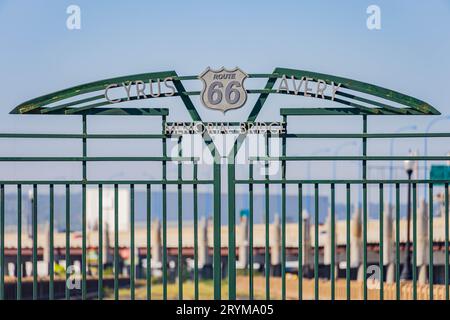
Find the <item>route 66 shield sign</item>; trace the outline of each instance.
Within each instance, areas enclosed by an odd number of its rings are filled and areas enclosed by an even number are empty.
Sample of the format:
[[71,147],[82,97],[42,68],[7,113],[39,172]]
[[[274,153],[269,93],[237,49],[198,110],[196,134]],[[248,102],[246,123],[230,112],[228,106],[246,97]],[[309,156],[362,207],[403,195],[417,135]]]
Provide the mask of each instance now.
[[248,76],[247,74],[237,67],[231,70],[228,70],[223,67],[219,70],[213,70],[208,67],[199,77],[203,82],[204,85],[200,95],[203,105],[211,109],[220,110],[225,113],[227,110],[239,108],[243,106],[247,99],[247,93],[244,87],[244,81]]

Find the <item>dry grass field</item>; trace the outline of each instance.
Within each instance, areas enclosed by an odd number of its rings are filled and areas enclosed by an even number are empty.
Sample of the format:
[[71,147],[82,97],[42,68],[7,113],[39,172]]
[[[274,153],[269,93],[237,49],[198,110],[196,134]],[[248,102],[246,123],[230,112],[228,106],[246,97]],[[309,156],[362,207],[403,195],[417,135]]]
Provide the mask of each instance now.
[[[293,300],[298,299],[298,279],[293,276],[287,276],[286,283],[286,298]],[[248,285],[249,280],[247,276],[237,276],[237,299],[248,299],[249,294]],[[213,299],[213,280],[203,280],[199,282],[199,299]],[[259,275],[254,277],[254,299],[265,299],[265,278]],[[270,298],[276,300],[281,298],[281,278],[276,278],[272,277],[270,280]],[[303,299],[308,300],[314,299],[314,279],[303,279]],[[331,299],[331,283],[327,280],[319,280],[319,298],[324,300]],[[351,300],[363,300],[363,282],[351,281]],[[337,279],[335,286],[335,298],[338,300],[346,299],[346,283],[345,279]],[[195,298],[194,293],[194,282],[190,281],[186,281],[183,285],[183,298],[187,300],[191,300]],[[412,299],[412,282],[401,282],[401,299],[407,300]],[[136,299],[146,299],[146,282],[139,279],[136,283],[136,288],[135,295]],[[395,284],[388,284],[384,283],[384,299],[388,300],[392,300],[396,299]],[[368,283],[368,300],[379,300],[379,291],[377,288],[377,283]],[[429,300],[429,285],[418,285],[417,293],[419,300]],[[178,299],[178,283],[169,283],[167,289],[168,299]],[[434,285],[434,300],[445,300],[445,286],[441,285]],[[156,300],[162,299],[162,284],[158,283],[151,286],[152,298]],[[222,298],[227,300],[228,294],[228,281],[222,280]],[[130,295],[129,288],[124,288],[119,291],[119,299],[129,299]],[[106,295],[109,299],[113,298],[113,293],[111,289],[107,289]]]

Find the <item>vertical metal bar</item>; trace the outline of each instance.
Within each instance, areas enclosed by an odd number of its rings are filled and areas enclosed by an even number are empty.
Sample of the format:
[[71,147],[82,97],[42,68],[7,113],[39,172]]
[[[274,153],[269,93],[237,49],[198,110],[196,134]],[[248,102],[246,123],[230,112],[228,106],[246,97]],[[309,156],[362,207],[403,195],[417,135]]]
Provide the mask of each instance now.
[[383,259],[384,249],[383,235],[384,203],[383,185],[381,182],[379,185],[379,258],[380,280],[379,278],[380,286],[380,293],[379,298],[380,300],[384,300],[384,263]]
[[0,198],[1,196],[0,203],[0,300],[5,299],[5,273],[4,269],[5,265],[5,245],[4,247],[5,239],[5,207],[4,200],[5,202],[4,191],[4,187],[3,183],[0,187]]
[[130,299],[133,300],[135,299],[135,211],[134,213],[135,207],[134,188],[134,184],[131,184],[130,187]]
[[[195,183],[193,186],[193,197],[194,231],[194,296],[195,300],[199,300],[199,286],[198,263],[198,185]],[[194,162],[193,167],[193,174],[194,182],[197,182],[198,174],[198,167],[197,162]]]
[[[183,300],[183,260],[182,251],[183,247],[182,216],[182,184],[179,182],[177,186],[178,190],[178,296],[179,300]],[[182,136],[180,136],[178,140],[178,154],[181,158],[182,154]],[[181,182],[182,178],[182,165],[181,160],[178,164],[178,181]]]
[[[162,205],[163,209],[162,216],[162,264],[163,300],[167,300],[167,183],[162,183]],[[165,135],[162,139],[162,149],[163,157],[167,157],[167,139]],[[164,160],[162,163],[162,170],[163,168],[162,177],[164,182],[166,181],[167,177],[167,161]],[[165,134],[166,116],[162,116],[162,133]]]
[[[270,244],[269,240],[270,224],[269,226],[270,220],[270,203],[269,199],[270,195],[269,188],[269,184],[267,181],[265,184],[265,220],[264,218],[265,226],[265,283],[266,299],[270,301]],[[269,156],[269,132],[266,135],[266,155]],[[269,178],[269,162],[267,161],[265,162],[266,180],[270,179]]]
[[38,287],[37,266],[38,255],[37,251],[38,247],[37,246],[38,237],[37,214],[37,186],[35,183],[33,186],[33,210],[32,215],[33,237],[33,300],[37,300],[38,298]]
[[319,269],[318,271],[319,265],[319,184],[315,183],[314,185],[315,189],[315,197],[314,195],[315,202],[314,231],[315,229],[314,238],[315,236],[314,245],[314,292],[315,300],[319,300]]
[[[282,200],[281,219],[282,224],[281,229],[282,227],[281,234],[282,238],[281,239],[281,265],[282,287],[282,300],[286,300],[286,184],[283,182],[281,186],[282,190],[282,196],[281,194]],[[284,133],[282,136],[282,156],[286,156],[286,136]],[[286,161],[282,160],[281,164],[282,174],[282,179],[285,180],[286,178]],[[287,125],[287,117],[283,115],[283,122]],[[287,132],[287,128],[285,128],[285,132]]]
[[[368,219],[367,210],[367,185],[365,182],[367,178],[367,161],[363,160],[362,170],[363,180],[364,180],[363,187],[363,296],[364,300],[367,300],[367,223],[368,225],[367,217]],[[363,136],[363,156],[367,156],[367,138]],[[363,115],[363,134],[367,133],[367,115]]]
[[367,265],[367,217],[368,219],[367,210],[367,184],[364,183],[363,186],[363,271],[364,269],[363,278],[363,294],[364,300],[367,300],[367,279],[366,275]]
[[303,201],[302,197],[303,195],[302,184],[298,184],[298,241],[298,299],[301,300],[303,299]]
[[236,241],[235,236],[236,224],[235,217],[236,213],[235,204],[235,166],[236,148],[233,144],[231,159],[229,157],[228,172],[228,197],[229,201],[228,203],[229,215],[228,238],[228,246],[229,250],[228,263],[229,285],[229,299],[231,300],[236,299]]
[[17,209],[18,213],[17,220],[17,273],[17,285],[16,294],[17,300],[21,300],[22,296],[22,185],[19,184],[17,187]]
[[346,186],[346,242],[346,294],[347,300],[351,300],[351,281],[350,276],[351,268],[350,270],[351,264],[351,258],[350,243],[351,239],[350,235],[351,221],[351,195],[350,190],[351,192],[351,187],[349,183],[347,183]]
[[49,258],[49,299],[52,300],[54,299],[54,185],[50,183],[50,203],[49,232],[50,233],[49,238],[50,242],[49,245],[50,249]]
[[[82,162],[82,178],[83,182],[82,187],[82,259],[81,263],[82,271],[82,300],[85,300],[87,295],[86,275],[87,267],[87,255],[86,248],[87,244],[86,237],[87,239],[86,222],[86,191],[87,169],[86,162],[84,159]],[[86,137],[87,133],[87,116],[82,114],[82,121],[83,137],[82,141],[83,147],[83,157],[87,157],[87,141]]]
[[430,300],[433,300],[433,281],[434,283],[433,274],[434,263],[433,260],[433,249],[434,245],[433,230],[433,217],[434,213],[433,198],[433,185],[431,182],[429,185],[429,296]]
[[335,185],[333,182],[331,185],[331,217],[330,215],[331,221],[331,252],[330,271],[331,293],[331,300],[335,300],[335,241],[336,237],[335,230]]
[[65,194],[66,198],[66,212],[65,221],[66,225],[65,230],[66,243],[65,248],[66,274],[65,296],[68,301],[70,298],[70,289],[67,285],[70,275],[70,263],[71,265],[70,259],[71,261],[70,252],[70,198],[70,185],[66,184]]
[[81,288],[82,294],[82,300],[85,300],[87,296],[87,286],[86,282],[87,274],[87,258],[86,260],[87,254],[87,247],[86,232],[87,234],[86,227],[86,185],[84,182],[82,185],[82,259],[81,263],[82,273],[82,284]]
[[[254,277],[253,266],[254,262],[253,251],[253,243],[254,237],[253,233],[254,213],[253,185],[251,182],[249,185],[249,299],[252,300],[254,299]],[[253,162],[250,162],[249,167],[249,179],[253,181]]]
[[417,300],[417,184],[413,183],[412,187],[413,187],[412,201],[413,209],[412,217],[413,221],[412,220],[413,226],[413,257],[412,268],[413,290],[413,300]]
[[400,285],[400,184],[396,182],[395,188],[396,186],[396,206],[395,204],[396,212],[396,236],[395,234],[396,240],[396,273],[395,271],[396,279],[396,300],[400,300],[401,296]]
[[214,287],[214,300],[221,300],[221,172],[220,159],[217,151],[216,152],[213,167],[214,183],[213,187],[214,201],[214,216],[213,220],[214,226],[214,234],[213,263],[213,269],[214,277],[213,275]]
[[228,159],[228,163],[227,167],[228,171],[228,293],[229,299],[232,300],[236,299],[236,241],[235,237],[236,229],[236,223],[235,218],[236,214],[235,203],[235,158],[236,154],[235,152],[236,148],[234,144],[232,150]]
[[146,253],[146,294],[147,300],[151,300],[151,185],[147,183],[146,190],[146,195],[147,199],[146,201],[147,205],[146,216],[147,234]]
[[114,187],[114,299],[117,300],[119,299],[119,224],[119,217],[118,219],[119,214],[118,205],[119,207],[118,200],[119,202],[118,184],[115,184]]
[[[103,188],[101,184],[98,187],[98,208],[99,212],[98,213],[99,217],[98,230],[98,263],[98,299],[101,300],[103,299]],[[109,248],[106,249],[109,250]]]
[[445,195],[444,197],[445,199],[445,294],[446,300],[450,300],[449,283],[449,184],[447,183],[446,182],[444,191]]

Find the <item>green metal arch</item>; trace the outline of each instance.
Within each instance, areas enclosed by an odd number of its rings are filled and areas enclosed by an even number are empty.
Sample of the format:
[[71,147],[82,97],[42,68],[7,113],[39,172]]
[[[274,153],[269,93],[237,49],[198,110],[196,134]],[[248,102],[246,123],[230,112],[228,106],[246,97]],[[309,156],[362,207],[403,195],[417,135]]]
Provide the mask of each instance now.
[[298,70],[283,68],[276,68],[274,73],[279,74],[284,74],[287,76],[293,76],[299,78],[303,77],[303,76],[315,79],[321,79],[325,81],[329,84],[333,82],[342,84],[341,88],[344,88],[374,96],[405,105],[422,112],[426,114],[430,113],[435,114],[440,114],[437,110],[427,103],[416,98],[403,94],[396,91],[371,84],[355,80],[332,75],[302,70]]
[[[94,92],[100,90],[104,90],[109,84],[120,83],[127,81],[134,81],[144,79],[154,79],[177,76],[176,71],[164,71],[160,72],[144,73],[118,77],[101,80],[79,85],[58,91],[32,99],[21,104],[14,108],[10,113],[13,114],[19,114],[30,113],[43,106],[80,95]],[[104,96],[102,95],[84,99],[79,101],[67,104],[69,107],[75,105],[81,101],[81,103],[95,100]]]
[[[250,113],[248,121],[255,121],[268,96],[272,94],[292,94],[294,93],[278,92],[273,88],[277,79],[283,76],[299,79],[306,76],[314,81],[321,79],[328,84],[335,83],[340,83],[342,88],[353,91],[354,93],[338,91],[335,102],[357,109],[362,114],[373,115],[392,114],[437,115],[441,113],[426,102],[399,92],[364,82],[337,76],[303,70],[284,68],[275,68],[271,74],[250,74],[249,78],[269,78],[264,89],[250,89],[246,91],[250,94],[259,94],[259,98]],[[200,120],[197,112],[189,97],[193,95],[200,95],[199,91],[186,91],[181,81],[186,80],[196,80],[198,76],[180,76],[174,71],[164,71],[158,72],[144,73],[118,77],[87,83],[62,90],[26,101],[13,109],[10,114],[80,114],[92,109],[104,106],[117,106],[105,100],[103,93],[94,96],[60,104],[56,106],[45,107],[51,104],[81,95],[103,90],[109,85],[138,80],[147,81],[171,77],[177,91],[175,95],[180,97],[190,113],[193,120]],[[402,105],[402,108],[391,106],[386,103],[359,96],[356,93],[362,93]],[[330,96],[325,96],[325,100],[331,100]],[[151,96],[146,99],[156,99]],[[361,102],[370,106],[361,105]],[[123,98],[121,102],[127,100]]]

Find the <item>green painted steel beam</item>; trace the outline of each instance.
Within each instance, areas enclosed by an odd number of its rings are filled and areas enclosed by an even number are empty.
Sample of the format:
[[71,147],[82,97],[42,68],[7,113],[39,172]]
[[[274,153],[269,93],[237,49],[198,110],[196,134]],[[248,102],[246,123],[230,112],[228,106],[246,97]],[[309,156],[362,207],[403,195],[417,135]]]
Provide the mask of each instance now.
[[316,80],[320,79],[324,81],[328,84],[335,83],[341,83],[341,87],[377,97],[408,106],[426,114],[441,114],[435,108],[425,102],[413,97],[405,95],[396,91],[385,88],[375,85],[367,83],[346,78],[303,70],[298,70],[283,68],[276,68],[274,73],[285,75],[288,77],[293,76],[298,79],[305,77],[311,78]]
[[344,92],[338,91],[337,90],[336,95],[351,99],[368,104],[373,105],[380,108],[381,112],[384,111],[389,111],[393,113],[394,114],[405,114],[406,112],[404,108],[400,108],[394,107],[391,106],[386,104],[380,103],[376,101],[364,98],[351,94]]
[[[161,180],[89,180],[85,181],[81,180],[0,180],[0,184],[11,185],[15,185],[19,184],[26,185],[30,185],[34,184],[39,185],[48,185],[52,184],[65,185],[80,185],[84,184],[89,185],[103,184],[105,185],[122,184],[127,184],[144,185],[148,184],[161,185],[184,184],[213,184],[215,180],[191,180],[187,179],[179,180],[169,180],[163,179]],[[432,181],[438,181],[437,179]]]
[[[50,212],[49,219],[49,245],[50,249],[49,258],[49,299],[52,300],[54,299],[54,268],[55,264],[54,253],[54,224],[55,220],[54,215],[54,186],[50,184],[49,189],[50,196],[49,197]],[[18,204],[22,199],[18,196]],[[21,227],[18,231],[18,237],[21,230]],[[17,266],[22,266],[18,263]],[[18,258],[19,263],[20,261]]]
[[89,139],[161,139],[169,136],[162,134],[84,134],[48,134],[18,133],[0,133],[0,138],[23,139],[80,139],[84,138]]
[[[333,97],[323,96],[324,99],[351,106],[359,110],[353,111],[334,110],[335,114],[397,114],[401,115],[408,114],[414,114],[413,110],[418,114],[441,114],[434,108],[425,102],[389,89],[363,82],[336,76],[308,71],[283,68],[276,68],[272,74],[250,74],[249,78],[268,78],[268,85],[263,89],[247,89],[248,94],[260,94],[258,101],[250,113],[250,117],[255,120],[269,94],[294,94],[273,89],[276,80],[282,76],[298,78],[307,77],[315,81],[319,79],[324,80],[327,84],[340,83],[342,88],[394,102],[413,109],[394,107],[381,102],[358,96],[347,92],[337,91],[336,95],[350,100]],[[100,94],[91,97],[87,97],[50,107],[44,107],[66,99],[106,89],[107,85],[116,84],[121,87],[123,82],[135,81],[139,80],[144,81],[171,77],[177,91],[173,96],[180,96],[193,119],[199,116],[191,101],[186,99],[191,95],[199,95],[200,91],[186,91],[180,81],[185,80],[197,80],[199,76],[178,76],[175,71],[159,72],[138,74],[107,79],[84,84],[55,92],[24,102],[13,109],[10,114],[100,114],[91,111],[94,109],[106,105],[111,105],[110,101],[104,100],[104,95]],[[120,98],[120,102],[140,100],[136,97]],[[159,97],[153,97],[147,96],[140,99],[151,99],[164,97],[164,94]],[[74,108],[74,106],[95,101],[95,103]],[[355,103],[355,101],[367,104],[376,108],[368,107]],[[322,114],[323,110],[318,110],[316,114]]]
[[32,293],[33,300],[39,299],[38,284],[38,252],[38,193],[37,184],[33,185],[32,212],[32,243],[33,241],[32,250],[32,276],[33,280]]
[[[78,180],[0,180],[0,184],[9,185],[49,185],[53,184],[58,185],[80,185],[84,184],[89,185],[112,185],[116,184],[123,185],[131,185],[129,184],[142,185],[150,184],[153,185],[168,185],[183,184],[192,185],[197,184],[208,185],[212,185],[216,182],[213,180],[189,180],[185,179],[181,181],[175,180],[90,180],[86,181]],[[354,179],[336,179],[338,180],[326,179],[309,180],[305,179],[288,179],[284,180],[280,179],[273,179],[269,180],[261,179],[236,179],[235,184],[263,184],[267,183],[274,184],[280,184],[284,183],[289,184],[329,184],[333,183],[338,184],[359,184],[363,183],[372,184],[405,184],[409,183],[426,184],[430,183],[437,184],[445,184],[450,182],[447,180],[415,179],[410,180],[402,179],[386,180],[388,179],[372,179],[368,180]]]
[[104,268],[103,261],[103,187],[100,183],[98,186],[98,261],[97,259],[98,267],[98,291],[97,289],[98,300],[103,300],[103,272]]
[[[368,296],[367,283],[367,267],[368,263],[367,246],[367,239],[368,217],[368,206],[367,202],[368,195],[367,188],[367,184],[363,182],[363,201],[362,205],[363,217],[362,221],[363,241],[363,295],[363,299],[367,300]],[[367,159],[362,159],[362,179],[367,181]],[[367,138],[362,138],[362,153],[363,157],[367,157]],[[367,129],[368,125],[367,120],[367,116],[362,116],[363,122],[363,133],[367,133]]]
[[90,161],[94,162],[101,161],[149,161],[153,162],[164,161],[197,161],[200,159],[197,157],[164,157],[160,156],[148,157],[91,157],[85,156],[87,157],[0,157],[0,162],[53,162],[51,161],[57,162]]
[[150,300],[152,295],[151,284],[151,227],[151,185],[147,184],[146,187],[146,230],[147,228],[146,237],[146,300]]
[[[86,186],[84,183],[82,186],[82,257],[81,261],[82,275],[82,300],[86,300],[87,296],[87,240],[87,201]],[[87,163],[84,159],[82,162],[82,177],[83,181],[87,181]],[[83,137],[82,142],[82,154],[85,159],[87,156],[87,141],[86,137]],[[82,119],[82,127],[83,135],[87,135],[87,116],[83,114]]]
[[[152,134],[85,134],[87,135],[79,134],[63,134],[41,133],[0,133],[0,138],[25,139],[81,139],[84,137],[88,139],[161,139],[165,137],[168,138],[172,136],[178,137],[178,135]],[[280,136],[288,138],[298,138],[302,139],[309,138],[327,139],[332,138],[340,139],[347,138],[361,138],[366,137],[372,139],[376,138],[379,139],[402,138],[439,138],[450,137],[450,133],[369,133],[365,134],[361,133],[320,133],[316,134],[312,133],[288,133],[278,135],[274,134],[271,136]],[[167,125],[172,124],[168,122]]]
[[19,114],[28,113],[39,108],[44,105],[57,102],[66,99],[83,94],[94,92],[100,90],[104,90],[109,85],[119,83],[144,79],[148,80],[151,79],[160,79],[168,77],[173,77],[177,76],[176,71],[165,71],[161,72],[145,73],[111,78],[102,80],[79,85],[52,93],[35,98],[25,102],[19,105],[10,112],[12,114]]
[[74,101],[73,101],[59,105],[53,107],[49,107],[36,109],[33,110],[38,110],[43,114],[50,113],[61,110],[64,110],[71,107],[81,104],[98,100],[104,98],[104,95],[97,95],[92,97],[91,97]]
[[351,240],[351,184],[347,182],[346,187],[346,261],[346,299],[351,301],[351,250],[350,246]]
[[428,115],[423,113],[412,108],[402,108],[403,113],[395,112],[378,108],[374,108],[375,112],[371,110],[369,111],[365,111],[360,109],[349,107],[323,107],[319,108],[283,108],[280,110],[282,115],[299,116],[319,116],[323,115],[336,116],[342,115],[343,116],[366,115],[424,115]]
[[[379,183],[388,184],[406,184],[411,183],[426,184],[430,183],[437,184],[443,184],[448,183],[448,180],[439,180],[419,179],[409,180],[405,179],[399,180],[373,179],[369,180],[357,179],[340,179],[336,180],[328,179],[306,180],[298,179],[270,179],[272,180],[264,179],[238,179],[234,181],[237,184],[264,184],[268,183],[273,184],[284,184],[282,183],[291,184],[333,184],[364,184],[362,183],[371,184],[381,184]],[[1,180],[0,183],[4,183]]]
[[[71,266],[71,257],[70,252],[71,244],[70,238],[71,224],[71,206],[70,185],[66,183],[65,188],[65,244],[65,256],[66,266]],[[65,299],[70,301],[71,292],[69,286],[65,285]],[[66,283],[69,283],[70,279],[70,274],[67,269],[65,273],[66,279]]]
[[228,238],[228,247],[229,251],[228,256],[228,297],[231,301],[236,299],[236,231],[236,200],[235,198],[236,194],[235,183],[234,183],[236,176],[235,160],[236,154],[233,149],[232,156],[228,158],[227,170],[228,170]]
[[[182,184],[178,184],[177,187],[177,220],[178,238],[177,236],[178,244],[177,262],[178,288],[178,299],[183,301],[183,277],[184,279],[183,270],[183,256],[182,252],[183,244],[183,199],[182,192],[183,194]],[[177,142],[178,152],[178,156],[182,156],[183,151],[182,146],[182,136],[180,136]],[[180,161],[177,166],[178,180],[182,180],[183,176],[182,169],[182,165]]]
[[[195,184],[192,186],[193,190],[193,205],[194,241],[194,299],[197,300],[199,299],[199,283],[198,250],[198,193],[198,185]],[[198,167],[196,162],[193,167],[193,179],[196,180],[198,179]]]
[[298,184],[298,227],[297,225],[298,232],[298,236],[297,241],[298,247],[297,251],[298,259],[298,275],[297,273],[298,281],[298,300],[303,300],[303,277],[304,273],[303,266],[303,240],[304,242],[303,235],[303,188],[302,184]]
[[368,161],[384,161],[391,160],[395,161],[406,160],[427,160],[431,161],[435,160],[443,160],[447,161],[450,160],[450,156],[288,156],[270,157],[262,156],[260,157],[249,157],[249,161],[332,161],[336,160],[347,161],[365,160]]
[[450,276],[449,269],[449,260],[450,256],[449,243],[449,183],[445,183],[444,200],[444,207],[445,211],[444,215],[445,235],[445,268],[444,266],[445,274],[444,278],[445,286],[445,297],[447,301],[450,299],[450,293],[449,280]]
[[[17,268],[17,275],[16,273],[17,280],[16,299],[21,301],[22,297],[22,267],[21,269],[22,263],[22,187],[21,184],[17,185],[17,255],[16,266],[21,266]],[[51,227],[52,229],[53,217],[53,208],[52,206],[50,211],[51,221]],[[49,297],[51,297],[53,293],[52,286],[49,286]],[[53,240],[52,231],[51,234],[50,245],[52,248]],[[52,283],[52,268],[51,267],[50,274],[50,283]],[[50,197],[52,203],[52,190],[51,188]]]
[[[95,108],[83,110],[76,112],[69,112],[65,110],[60,110],[52,112],[47,113],[44,115],[86,115],[119,116],[158,116],[169,115],[169,112],[167,108],[158,109],[160,108],[134,108],[106,107],[104,108]],[[39,115],[42,113],[26,113],[29,114]]]
[[[74,113],[69,113],[65,110],[57,110],[50,112],[51,111],[44,113],[44,111],[48,109],[33,110],[25,114],[30,115],[91,115],[114,116],[159,116],[168,115],[168,109],[166,108],[122,108],[117,106],[117,107],[94,108],[81,111]],[[75,107],[71,109],[76,110]]]
[[6,266],[5,259],[5,189],[4,191],[5,186],[2,184],[0,187],[0,300],[5,300],[5,264]]
[[360,133],[362,134],[356,133],[344,134],[330,133],[308,134],[310,133],[300,134],[289,133],[282,135],[279,135],[287,138],[291,138],[310,139],[314,138],[321,139],[327,139],[334,138],[338,139],[349,138],[360,138],[381,139],[402,138],[406,138],[437,137],[450,137],[450,133],[396,133]]

